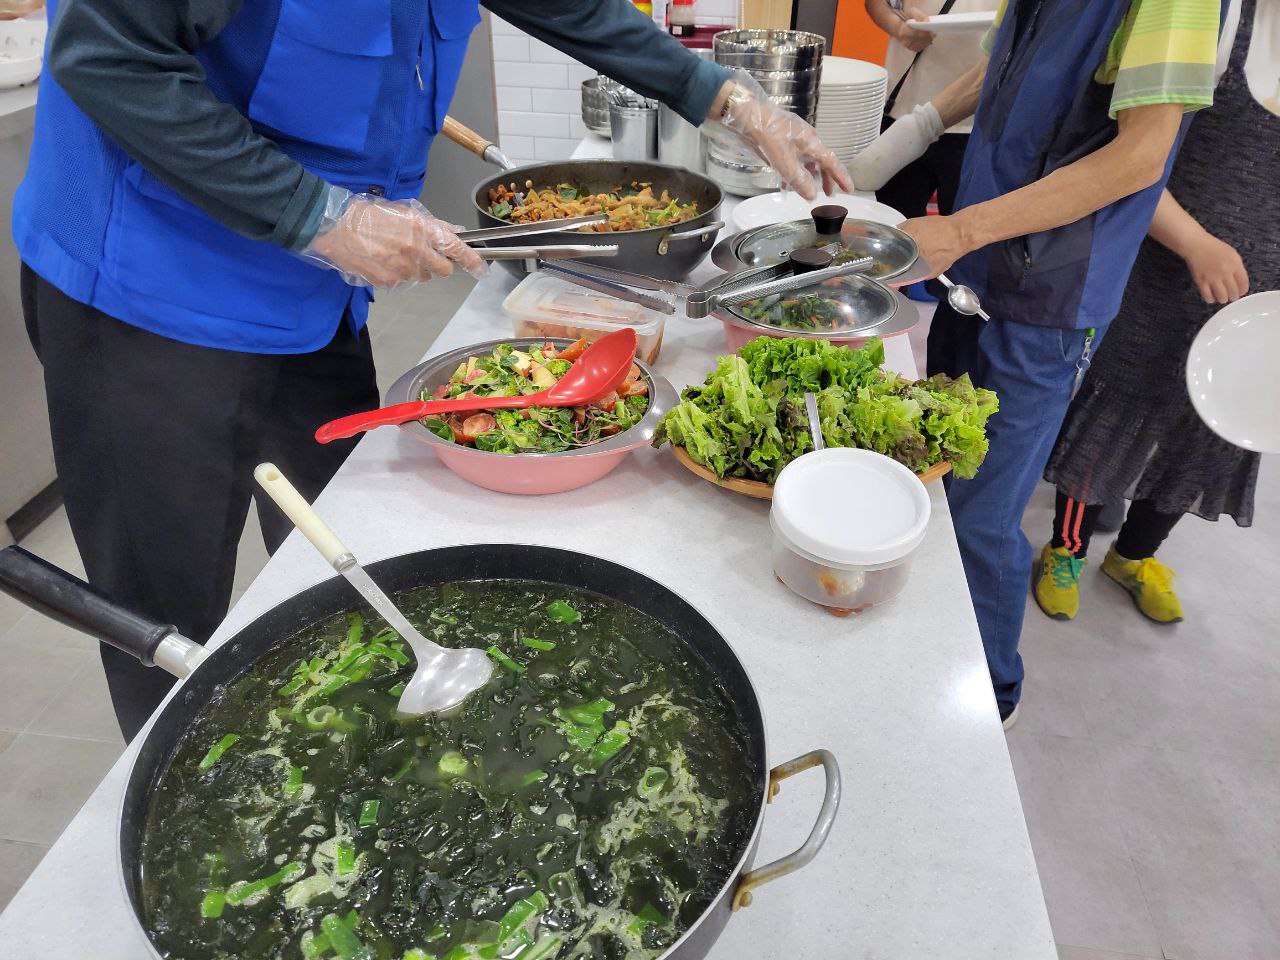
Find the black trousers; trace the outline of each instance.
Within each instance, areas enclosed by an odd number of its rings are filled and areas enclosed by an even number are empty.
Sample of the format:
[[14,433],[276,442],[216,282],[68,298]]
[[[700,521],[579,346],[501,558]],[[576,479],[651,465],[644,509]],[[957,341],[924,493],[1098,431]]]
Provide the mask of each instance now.
[[[1139,560],[1154,556],[1183,514],[1179,513],[1163,513],[1156,509],[1153,500],[1133,500],[1114,544],[1116,552],[1125,559]],[[1099,515],[1106,505],[1100,504],[1083,504],[1068,497],[1059,489],[1056,494],[1055,515],[1051,545],[1056,548],[1065,547],[1078,558],[1086,557]]]
[[[21,298],[29,336],[43,365],[56,467],[72,530],[90,581],[126,606],[175,626],[190,639],[204,642],[224,618],[230,602],[237,551],[252,496],[256,500],[267,548],[274,552],[292,528],[284,516],[257,488],[251,473],[258,462],[275,461],[309,500],[318,495],[354,447],[354,440],[321,446],[311,436],[322,422],[379,405],[368,331],[354,335],[345,317],[329,346],[308,355],[258,355],[188,345],[128,325],[70,298],[23,265]],[[103,646],[102,658],[116,715],[126,740],[137,733],[175,681],[157,668],[146,668],[125,654]]]

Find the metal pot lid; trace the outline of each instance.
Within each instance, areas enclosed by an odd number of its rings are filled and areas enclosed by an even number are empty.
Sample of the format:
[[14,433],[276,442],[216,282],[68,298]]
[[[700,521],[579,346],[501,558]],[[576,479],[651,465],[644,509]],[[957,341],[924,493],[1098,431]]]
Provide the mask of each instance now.
[[816,207],[811,218],[768,225],[743,232],[730,239],[730,251],[737,262],[750,267],[770,265],[784,261],[796,250],[825,246],[838,242],[842,248],[834,262],[870,256],[877,262],[865,276],[877,280],[888,280],[907,272],[918,259],[918,248],[910,236],[897,228],[871,221],[848,219],[837,213],[845,207]]
[[787,336],[818,339],[847,338],[868,333],[890,320],[898,310],[898,301],[892,291],[863,275],[852,274],[736,305],[724,306],[724,310],[738,320],[773,331],[784,331]]

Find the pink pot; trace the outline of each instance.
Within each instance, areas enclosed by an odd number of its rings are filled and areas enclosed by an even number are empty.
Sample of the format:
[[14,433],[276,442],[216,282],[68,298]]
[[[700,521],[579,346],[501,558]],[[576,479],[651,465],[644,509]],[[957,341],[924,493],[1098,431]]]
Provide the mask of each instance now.
[[[446,467],[476,485],[501,493],[533,495],[566,492],[592,483],[615,469],[631,450],[649,444],[662,415],[678,402],[678,395],[670,383],[637,358],[636,362],[649,382],[649,408],[642,420],[631,428],[592,446],[561,453],[502,454],[484,451],[442,439],[415,421],[400,426],[410,435],[432,447]],[[430,358],[406,373],[387,391],[387,405],[419,399],[423,390],[430,390],[447,381],[458,365],[469,357],[488,355],[498,344],[509,343],[521,348],[549,342],[559,346],[568,346],[572,340],[536,338],[506,338],[473,345]]]

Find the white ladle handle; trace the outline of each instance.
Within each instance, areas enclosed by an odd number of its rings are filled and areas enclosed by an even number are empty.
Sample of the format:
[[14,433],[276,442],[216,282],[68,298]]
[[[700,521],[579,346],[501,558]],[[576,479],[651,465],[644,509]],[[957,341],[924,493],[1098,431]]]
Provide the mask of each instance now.
[[351,553],[290,482],[274,464],[262,463],[255,469],[254,476],[264,490],[293,523],[339,573],[355,559]]

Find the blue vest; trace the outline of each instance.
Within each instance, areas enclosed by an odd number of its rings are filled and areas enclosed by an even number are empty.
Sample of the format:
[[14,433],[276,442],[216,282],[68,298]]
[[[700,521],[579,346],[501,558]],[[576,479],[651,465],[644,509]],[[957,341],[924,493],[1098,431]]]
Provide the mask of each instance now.
[[[1023,187],[1099,149],[1115,137],[1119,126],[1108,115],[1113,88],[1093,79],[1130,4],[1116,0],[1020,0],[1010,3],[993,48],[972,133],[965,154],[956,209],[980,203]],[[1127,279],[1174,161],[1176,143],[1159,183],[1063,227],[990,245],[963,258],[949,273],[955,281],[973,287],[990,316],[1021,323],[1070,329],[1104,326],[1117,314]],[[1178,137],[1179,144],[1192,115],[1187,114]]]
[[[371,293],[275,245],[246,238],[225,227],[174,192],[114,145],[47,74],[41,77],[33,146],[27,174],[14,197],[13,233],[23,260],[67,295],[126,322],[181,342],[253,353],[307,353],[328,344],[347,309],[357,329],[366,321]],[[254,128],[319,177],[358,192],[380,192],[393,199],[416,197],[422,188],[430,139],[440,127],[457,82],[470,33],[479,21],[478,0],[253,0],[199,54],[212,93],[248,118]]]

